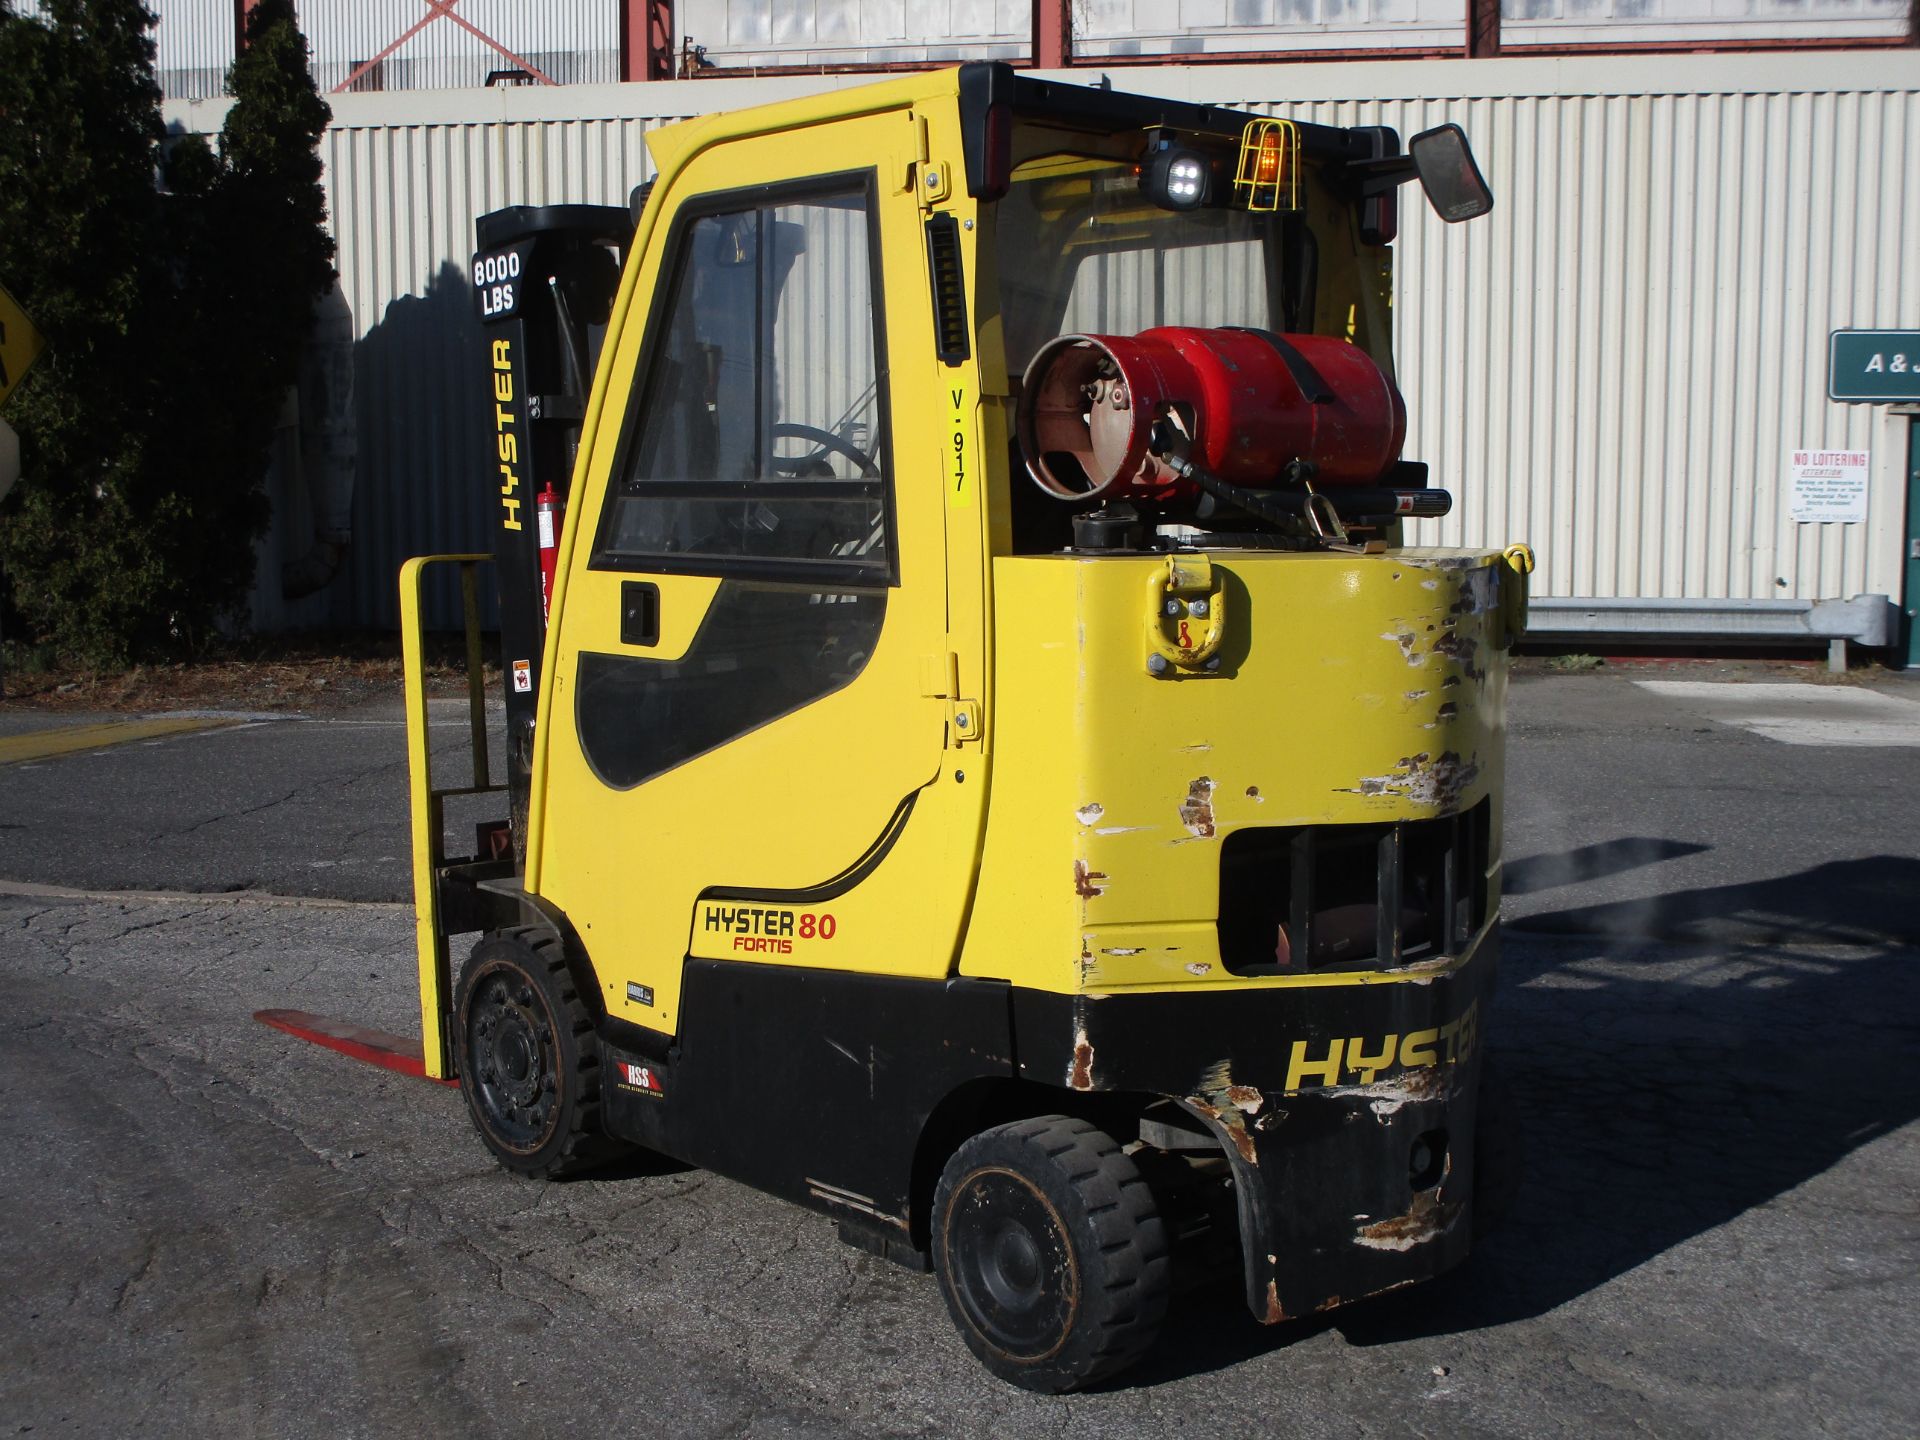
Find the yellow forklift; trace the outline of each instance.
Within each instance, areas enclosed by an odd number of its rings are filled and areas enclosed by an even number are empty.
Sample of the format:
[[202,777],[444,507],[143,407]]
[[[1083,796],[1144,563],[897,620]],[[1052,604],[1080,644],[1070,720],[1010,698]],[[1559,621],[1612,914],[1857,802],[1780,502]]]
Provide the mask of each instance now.
[[[1076,86],[977,63],[649,131],[657,175],[627,207],[520,207],[481,218],[472,275],[484,341],[495,554],[417,558],[403,572],[425,1073],[458,1082],[483,1141],[510,1171],[557,1178],[636,1146],[713,1170],[834,1217],[846,1241],[935,1275],[963,1339],[995,1375],[1046,1392],[1102,1381],[1152,1344],[1180,1257],[1228,1247],[1256,1318],[1277,1323],[1438,1274],[1467,1255],[1486,1164],[1481,1045],[1496,967],[1506,653],[1524,620],[1528,553],[1407,547],[1402,530],[1451,503],[1401,451],[1407,426],[1390,350],[1391,251],[1401,184],[1416,178],[1445,221],[1482,215],[1492,201],[1459,129],[1334,128]],[[504,786],[488,772],[484,697],[475,680],[473,783],[437,787],[430,776],[420,621],[439,566],[462,571],[477,675],[481,564],[496,566],[507,724]],[[470,857],[447,854],[447,806],[501,793]],[[454,972],[448,936],[480,935]]]

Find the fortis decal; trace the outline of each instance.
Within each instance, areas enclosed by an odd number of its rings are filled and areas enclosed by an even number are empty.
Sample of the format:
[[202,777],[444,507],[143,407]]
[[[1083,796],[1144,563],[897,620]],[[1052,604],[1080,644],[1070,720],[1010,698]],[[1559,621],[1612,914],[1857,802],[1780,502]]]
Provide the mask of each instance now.
[[726,936],[728,948],[735,952],[793,954],[795,941],[833,941],[838,932],[838,919],[830,912],[814,912],[781,907],[723,904],[703,902],[696,916],[695,945],[710,944],[720,936]]

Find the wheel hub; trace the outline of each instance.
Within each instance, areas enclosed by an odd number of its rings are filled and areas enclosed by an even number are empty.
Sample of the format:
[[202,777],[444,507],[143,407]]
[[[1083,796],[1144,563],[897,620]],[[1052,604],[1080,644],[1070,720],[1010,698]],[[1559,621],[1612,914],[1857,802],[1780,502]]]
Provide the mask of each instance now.
[[1026,1179],[1007,1170],[992,1169],[973,1174],[956,1197],[952,1212],[950,1238],[956,1294],[968,1319],[994,1348],[1023,1361],[1043,1359],[1062,1344],[1079,1307],[1078,1278],[1065,1228],[1050,1202]]
[[483,1120],[501,1142],[515,1148],[533,1148],[543,1139],[553,1120],[555,1046],[551,1020],[532,987],[512,976],[487,976],[476,989],[469,1011],[469,1051],[473,1074],[469,1077]]

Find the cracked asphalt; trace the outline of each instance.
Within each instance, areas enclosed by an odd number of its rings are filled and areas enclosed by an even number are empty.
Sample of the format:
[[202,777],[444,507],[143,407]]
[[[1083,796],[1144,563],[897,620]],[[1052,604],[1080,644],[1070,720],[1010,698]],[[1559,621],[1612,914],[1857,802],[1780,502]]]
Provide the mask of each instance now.
[[253,1009],[283,1006],[413,1030],[402,741],[391,714],[277,721],[0,769],[1,980],[11,1013],[1,1041],[0,1434],[468,1436],[646,1431],[684,1435],[1900,1436],[1920,1431],[1920,920],[1919,748],[1783,746],[1606,675],[1545,677],[1515,686],[1509,777],[1509,935],[1491,1042],[1520,1094],[1529,1172],[1512,1221],[1457,1275],[1318,1319],[1267,1330],[1212,1290],[1180,1300],[1163,1346],[1112,1389],[1062,1400],[1025,1395],[985,1376],[953,1333],[931,1281],[838,1245],[830,1223],[706,1174],[643,1163],[566,1185],[519,1181],[492,1166],[453,1092],[351,1062],[252,1023]]

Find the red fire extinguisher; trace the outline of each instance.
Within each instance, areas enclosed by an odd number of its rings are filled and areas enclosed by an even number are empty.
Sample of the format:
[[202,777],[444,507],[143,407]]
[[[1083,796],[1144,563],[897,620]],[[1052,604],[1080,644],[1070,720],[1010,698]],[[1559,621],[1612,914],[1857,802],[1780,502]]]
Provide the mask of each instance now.
[[549,482],[536,497],[539,557],[542,589],[542,626],[548,622],[557,564],[557,536],[561,503],[559,496]]

